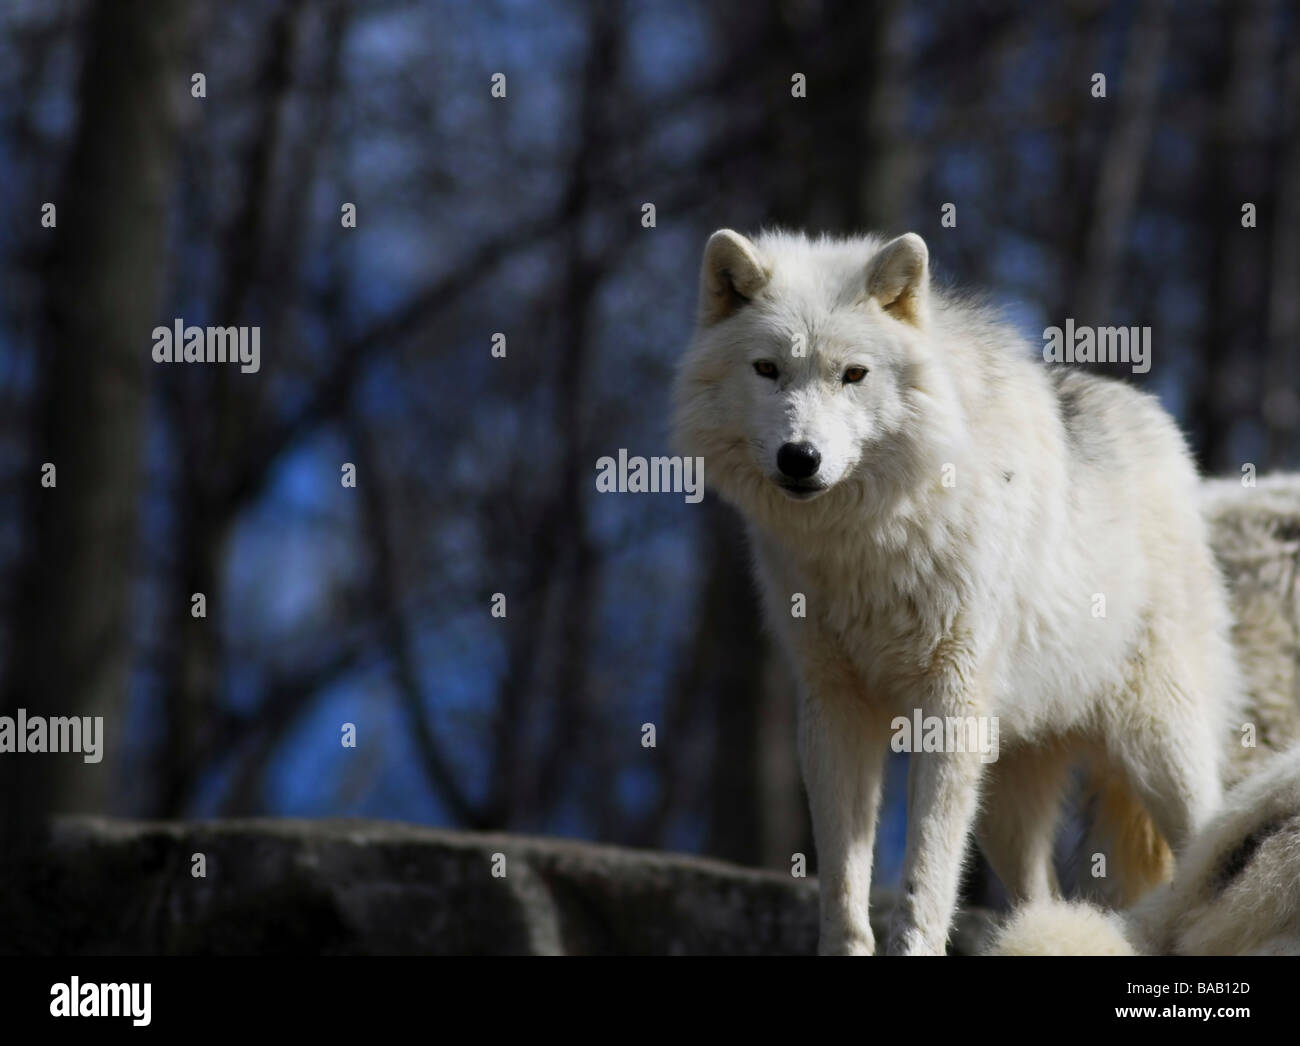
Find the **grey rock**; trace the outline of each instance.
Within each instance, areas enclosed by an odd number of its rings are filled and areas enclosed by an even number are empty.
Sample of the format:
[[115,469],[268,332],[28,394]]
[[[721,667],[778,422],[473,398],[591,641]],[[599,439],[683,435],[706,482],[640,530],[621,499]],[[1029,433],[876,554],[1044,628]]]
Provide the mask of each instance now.
[[[204,823],[140,822],[76,816],[58,821],[51,849],[0,894],[0,949],[32,954],[364,954],[489,955],[513,954],[798,955],[816,951],[817,882],[685,855],[656,853],[561,839],[453,832],[379,821],[253,819]],[[964,913],[954,934],[954,952],[971,953],[988,929],[987,913]],[[873,905],[878,937],[883,939],[891,898],[879,892]],[[207,876],[195,879],[190,870],[195,853],[205,855]],[[492,875],[497,854],[504,855],[504,877]]]

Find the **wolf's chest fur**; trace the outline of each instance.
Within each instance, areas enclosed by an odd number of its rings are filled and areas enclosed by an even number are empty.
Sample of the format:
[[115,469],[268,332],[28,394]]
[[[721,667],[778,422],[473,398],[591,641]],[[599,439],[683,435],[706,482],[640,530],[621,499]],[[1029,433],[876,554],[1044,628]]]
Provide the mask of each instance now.
[[960,550],[950,542],[936,543],[919,529],[899,523],[891,531],[873,530],[865,522],[854,530],[853,540],[759,540],[759,557],[790,593],[805,595],[806,618],[790,622],[791,629],[818,629],[819,638],[851,663],[875,693],[886,698],[935,668],[935,658],[953,638],[963,606],[967,605],[972,591],[972,573]]
[[[756,538],[760,566],[787,596],[773,603],[774,612],[791,618],[778,624],[796,640],[813,637],[818,650],[853,667],[872,700],[896,710],[912,709],[925,686],[956,666],[967,674],[978,674],[989,710],[1017,714],[1017,726],[1032,733],[1044,715],[1071,721],[1084,706],[1078,699],[1120,678],[1128,646],[1120,632],[1132,633],[1132,620],[1095,620],[1081,611],[1088,588],[1060,553],[1038,556],[1028,565],[1013,526],[994,541],[988,526],[973,533],[961,526],[960,499],[956,497],[944,514],[931,505],[919,514],[847,525],[839,533],[819,539],[780,534]],[[787,600],[798,592],[805,596],[806,617],[792,618]],[[1017,546],[1022,553],[1011,555],[1006,546]]]

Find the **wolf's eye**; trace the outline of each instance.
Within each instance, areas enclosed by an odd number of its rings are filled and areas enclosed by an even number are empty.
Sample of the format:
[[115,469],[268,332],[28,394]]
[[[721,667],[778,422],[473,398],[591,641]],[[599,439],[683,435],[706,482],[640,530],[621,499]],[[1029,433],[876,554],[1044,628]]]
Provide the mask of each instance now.
[[859,382],[867,375],[867,368],[859,366],[856,366],[847,368],[843,375],[842,381],[846,384]]
[[778,369],[771,361],[765,360],[759,360],[754,363],[754,369],[758,375],[765,378],[775,380],[778,375]]

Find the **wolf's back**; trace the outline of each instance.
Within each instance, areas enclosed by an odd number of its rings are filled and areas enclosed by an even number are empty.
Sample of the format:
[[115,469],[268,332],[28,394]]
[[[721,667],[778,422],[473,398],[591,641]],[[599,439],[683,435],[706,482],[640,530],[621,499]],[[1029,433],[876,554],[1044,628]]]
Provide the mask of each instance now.
[[1254,734],[1238,729],[1233,735],[1228,770],[1230,782],[1239,780],[1261,761],[1262,757],[1300,742],[1300,474],[1279,474],[1255,479],[1247,473],[1245,482],[1237,478],[1206,481],[1203,502],[1213,549],[1227,580],[1232,610],[1232,635],[1244,682],[1246,701],[1240,726],[1249,724]]

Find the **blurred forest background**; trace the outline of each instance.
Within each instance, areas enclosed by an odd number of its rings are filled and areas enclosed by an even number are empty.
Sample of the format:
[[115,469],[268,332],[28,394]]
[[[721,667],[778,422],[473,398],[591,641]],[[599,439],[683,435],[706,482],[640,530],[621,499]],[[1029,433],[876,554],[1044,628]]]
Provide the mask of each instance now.
[[[795,758],[791,688],[759,627],[738,520],[714,500],[687,506],[680,495],[597,497],[594,462],[603,454],[666,454],[670,375],[692,325],[700,248],[713,228],[914,231],[927,238],[938,278],[987,292],[1036,346],[1054,323],[1151,325],[1154,366],[1140,380],[1182,420],[1207,470],[1296,466],[1300,422],[1300,12],[1287,2],[863,2],[859,0],[558,0],[554,2],[11,0],[0,9],[0,688],[5,710],[106,716],[106,759],[0,760],[7,829],[21,833],[50,808],[142,816],[347,815],[564,835],[704,853],[779,869],[811,847]],[[261,325],[262,370],[153,364],[151,329],[179,317],[192,324]],[[882,880],[896,875],[902,831],[897,766],[880,844]],[[42,463],[57,463],[57,488],[41,488]],[[508,595],[508,618],[489,615],[494,592]],[[342,723],[357,724],[358,747],[340,746]],[[356,489],[340,485],[342,463],[358,466]],[[208,618],[191,617],[192,594],[206,594]],[[657,748],[640,745],[645,722],[657,724]],[[1242,228],[1242,204],[1256,205],[1258,227]],[[507,335],[507,358],[490,355],[495,333]],[[57,204],[57,227],[42,227],[44,203]],[[1106,74],[1107,97],[1092,97],[1093,73]],[[956,227],[941,226],[943,204],[956,204]]]

